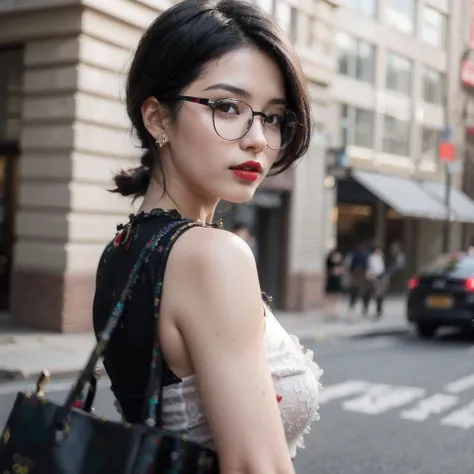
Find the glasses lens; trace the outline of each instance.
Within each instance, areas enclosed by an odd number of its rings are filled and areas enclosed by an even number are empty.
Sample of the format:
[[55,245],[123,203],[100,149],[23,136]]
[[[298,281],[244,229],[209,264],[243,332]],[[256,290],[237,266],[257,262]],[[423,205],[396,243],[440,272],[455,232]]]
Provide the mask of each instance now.
[[[252,125],[253,121],[253,111],[251,107],[245,103],[234,99],[222,99],[215,102],[214,108],[214,125],[216,133],[222,138],[230,141],[239,139],[247,133]],[[267,144],[272,150],[279,150],[288,147],[292,141],[295,135],[297,126],[297,118],[295,113],[287,109],[281,108],[277,108],[266,113],[266,117],[264,126]]]
[[267,112],[267,117],[265,121],[266,135],[267,144],[271,149],[276,150],[284,149],[289,146],[295,136],[297,125],[297,118],[295,113],[287,109],[276,109],[271,111]]
[[215,102],[214,111],[214,124],[215,130],[220,137],[226,140],[237,140],[244,136],[251,127],[253,119],[253,113],[251,108],[243,102],[232,99],[223,99]]

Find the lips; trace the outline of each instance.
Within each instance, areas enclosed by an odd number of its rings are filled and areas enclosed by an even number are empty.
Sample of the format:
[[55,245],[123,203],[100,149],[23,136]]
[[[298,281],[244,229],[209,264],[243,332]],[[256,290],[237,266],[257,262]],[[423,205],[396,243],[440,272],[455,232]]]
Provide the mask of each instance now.
[[262,170],[262,167],[260,163],[256,161],[251,160],[230,168],[234,170],[238,169],[242,169],[250,171],[258,172],[259,174]]
[[260,163],[256,161],[248,161],[236,166],[230,168],[236,177],[242,180],[251,181],[256,181],[259,177],[262,171],[262,167]]

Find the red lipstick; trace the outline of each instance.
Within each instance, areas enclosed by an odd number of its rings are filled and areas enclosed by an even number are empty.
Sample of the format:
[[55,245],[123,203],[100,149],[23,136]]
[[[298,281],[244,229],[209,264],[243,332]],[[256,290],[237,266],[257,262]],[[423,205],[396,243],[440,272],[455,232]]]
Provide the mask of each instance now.
[[240,179],[250,181],[256,181],[259,177],[262,171],[262,167],[260,163],[256,161],[251,160],[231,168],[234,175]]

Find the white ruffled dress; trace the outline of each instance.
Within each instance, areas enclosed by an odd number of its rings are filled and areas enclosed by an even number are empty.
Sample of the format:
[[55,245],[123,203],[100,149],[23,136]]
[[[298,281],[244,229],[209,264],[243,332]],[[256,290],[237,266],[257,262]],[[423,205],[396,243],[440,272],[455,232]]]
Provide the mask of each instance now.
[[[305,351],[296,336],[290,335],[285,331],[268,308],[266,306],[266,322],[264,335],[267,358],[280,410],[290,457],[295,458],[297,448],[304,448],[303,436],[310,431],[310,426],[312,422],[319,419],[318,411],[319,407],[318,402],[321,385],[319,380],[323,372],[313,360],[313,352],[309,350]],[[162,422],[165,429],[184,435],[190,440],[211,448],[215,448],[212,435],[199,394],[196,381],[196,374],[183,378],[181,382],[165,387],[163,391],[162,410]]]

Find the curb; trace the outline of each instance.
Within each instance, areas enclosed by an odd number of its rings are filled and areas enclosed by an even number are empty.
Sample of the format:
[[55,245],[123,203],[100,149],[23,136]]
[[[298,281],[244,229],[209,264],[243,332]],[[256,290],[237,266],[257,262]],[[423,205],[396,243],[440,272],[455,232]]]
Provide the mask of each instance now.
[[297,333],[296,331],[296,336],[303,342],[324,342],[330,340],[343,340],[360,339],[408,334],[413,330],[409,327],[395,327],[393,328],[382,328],[378,329],[376,328],[364,331],[356,332],[358,331],[338,332],[335,333],[322,331],[314,332],[308,331]]

